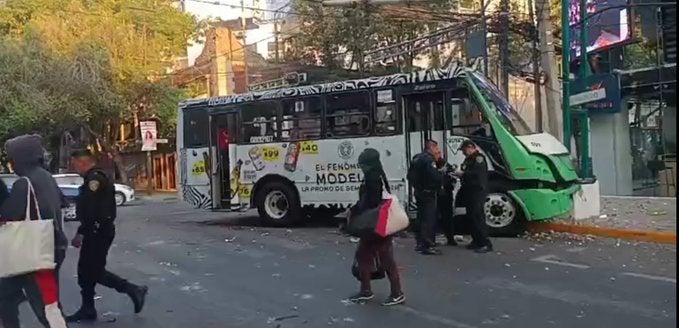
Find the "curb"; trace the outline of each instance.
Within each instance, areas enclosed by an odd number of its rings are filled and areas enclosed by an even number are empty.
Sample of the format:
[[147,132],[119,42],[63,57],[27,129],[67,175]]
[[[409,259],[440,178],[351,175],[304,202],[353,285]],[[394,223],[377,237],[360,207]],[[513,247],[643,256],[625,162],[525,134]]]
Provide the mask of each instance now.
[[533,222],[528,224],[528,230],[531,232],[560,232],[571,233],[581,235],[592,235],[601,237],[616,238],[630,240],[642,241],[676,245],[676,232],[665,232],[650,230],[632,230],[616,228],[599,227],[588,225],[576,225],[559,223],[541,222]]

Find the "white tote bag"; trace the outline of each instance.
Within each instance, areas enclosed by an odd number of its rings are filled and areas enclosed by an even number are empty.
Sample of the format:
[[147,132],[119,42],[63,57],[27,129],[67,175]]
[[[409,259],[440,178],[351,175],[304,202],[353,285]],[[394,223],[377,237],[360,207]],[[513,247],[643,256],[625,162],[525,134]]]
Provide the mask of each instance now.
[[383,237],[389,236],[406,229],[409,224],[409,219],[406,212],[401,205],[396,195],[390,193],[383,189],[383,201],[380,207],[380,211],[377,225],[375,231],[377,234]]
[[[26,199],[26,219],[22,221],[13,221],[0,225],[0,278],[9,277],[45,269],[55,269],[54,248],[54,223],[52,219],[44,219],[40,216],[40,212],[39,208],[33,187],[29,179],[23,178],[27,181],[28,189]],[[31,203],[34,203],[37,214],[37,218],[33,219],[31,216]]]

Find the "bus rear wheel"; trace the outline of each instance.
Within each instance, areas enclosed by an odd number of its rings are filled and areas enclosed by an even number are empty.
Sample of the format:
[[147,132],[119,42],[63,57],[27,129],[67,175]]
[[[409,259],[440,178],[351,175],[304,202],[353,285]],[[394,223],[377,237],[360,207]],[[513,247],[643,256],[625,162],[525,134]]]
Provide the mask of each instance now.
[[514,200],[505,192],[497,190],[492,190],[487,196],[484,205],[484,212],[490,235],[495,236],[500,236],[515,237],[523,233],[525,229],[525,219],[521,210]]
[[263,224],[267,226],[280,227],[289,227],[298,222],[302,218],[301,213],[300,201],[294,189],[286,183],[276,181],[266,184],[257,194],[256,201],[258,213]]

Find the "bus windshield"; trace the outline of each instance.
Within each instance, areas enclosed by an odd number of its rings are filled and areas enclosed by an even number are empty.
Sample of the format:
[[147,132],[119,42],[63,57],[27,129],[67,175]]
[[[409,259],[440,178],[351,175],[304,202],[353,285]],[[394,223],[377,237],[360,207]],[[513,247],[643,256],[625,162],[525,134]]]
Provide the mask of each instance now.
[[507,129],[514,135],[528,135],[534,133],[530,127],[524,121],[500,92],[495,85],[476,72],[472,72],[471,78],[474,83],[479,89],[485,100],[491,107],[495,109],[502,124]]

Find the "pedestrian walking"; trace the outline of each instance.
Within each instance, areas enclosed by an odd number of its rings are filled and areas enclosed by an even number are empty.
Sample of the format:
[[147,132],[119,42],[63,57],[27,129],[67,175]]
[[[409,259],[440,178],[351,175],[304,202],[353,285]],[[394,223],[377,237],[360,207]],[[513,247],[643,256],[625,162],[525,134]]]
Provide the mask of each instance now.
[[[382,304],[386,306],[396,305],[405,302],[405,296],[401,289],[400,278],[394,256],[392,236],[382,237],[376,234],[360,237],[356,254],[359,269],[360,291],[349,299],[353,302],[363,302],[373,299],[374,295],[371,288],[371,276],[375,268],[376,257],[383,268],[386,272],[391,286],[391,294]],[[359,190],[359,201],[351,208],[350,217],[355,217],[368,210],[380,206],[384,189],[390,192],[387,178],[380,161],[379,151],[368,147],[359,155],[358,163],[364,175],[364,180]]]
[[417,207],[416,246],[416,251],[424,255],[438,255],[442,253],[436,248],[435,237],[435,230],[438,214],[437,198],[442,182],[442,174],[437,168],[436,162],[442,157],[437,141],[432,140],[425,141],[425,150],[413,158],[408,174],[408,180],[413,188]]
[[462,165],[459,173],[461,176],[461,188],[460,192],[464,198],[467,211],[466,216],[471,221],[472,231],[472,242],[466,247],[478,253],[485,253],[493,251],[493,246],[489,238],[488,229],[485,218],[485,214],[483,209],[488,190],[488,169],[486,159],[484,155],[480,153],[476,145],[470,140],[466,140],[461,144],[460,149],[466,157]]
[[67,246],[67,239],[63,232],[62,209],[62,194],[56,182],[50,173],[45,169],[46,165],[45,151],[42,145],[42,138],[37,135],[24,135],[8,140],[5,144],[5,149],[11,165],[15,173],[22,178],[13,183],[11,191],[3,202],[0,198],[0,225],[5,221],[25,220],[28,212],[29,219],[40,217],[53,220],[54,232],[54,251],[55,269],[43,270],[0,279],[0,324],[6,328],[20,328],[18,307],[21,302],[28,300],[40,323],[45,327],[66,327],[59,304],[58,271],[64,259]]
[[116,218],[115,191],[114,183],[110,179],[97,165],[91,153],[87,150],[80,150],[72,153],[72,161],[75,171],[85,178],[76,203],[76,215],[81,223],[76,235],[71,242],[73,246],[80,249],[80,255],[78,263],[78,283],[81,289],[82,304],[79,310],[74,314],[67,317],[67,322],[86,321],[94,321],[98,316],[94,305],[95,287],[98,284],[114,289],[118,292],[128,294],[134,305],[134,312],[139,313],[143,308],[148,288],[144,286],[137,286],[118,276],[106,270],[106,261],[108,253],[115,236],[115,227],[114,222]]

